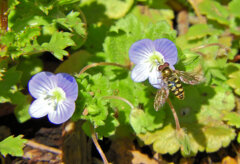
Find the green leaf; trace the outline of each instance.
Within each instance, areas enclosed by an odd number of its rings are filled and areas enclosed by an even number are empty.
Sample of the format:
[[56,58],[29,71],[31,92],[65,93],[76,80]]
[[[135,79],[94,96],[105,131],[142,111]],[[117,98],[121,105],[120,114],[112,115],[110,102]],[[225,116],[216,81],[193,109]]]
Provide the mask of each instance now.
[[[145,26],[149,24],[150,23],[156,23],[160,21],[160,20],[164,20],[168,22],[168,24],[172,25],[172,21],[174,18],[174,14],[173,10],[165,8],[157,9],[150,8],[146,8],[146,6],[136,6],[132,9],[131,13],[135,15],[138,19],[138,20],[142,20],[141,21]],[[159,1],[160,3],[164,1]],[[162,3],[161,6],[162,7],[163,7]],[[157,6],[152,6],[155,7]]]
[[240,4],[240,1],[236,0],[232,0],[228,5],[229,9],[230,12],[233,16],[238,17],[240,18],[240,12],[239,8]]
[[217,1],[205,0],[201,2],[198,7],[199,7],[199,9],[201,13],[201,14],[205,14],[207,17],[208,18],[216,21],[221,24],[228,25],[229,25],[229,22],[227,18],[229,17],[229,14],[226,8],[218,2]]
[[63,56],[67,56],[68,54],[68,52],[64,50],[66,47],[70,46],[74,46],[75,44],[73,40],[71,38],[71,34],[67,32],[54,32],[49,43],[43,43],[42,46],[46,51],[50,51],[55,57],[61,60],[63,59]]
[[196,24],[192,26],[191,26],[188,31],[187,34],[187,39],[190,40],[199,39],[209,35],[216,35],[220,34],[220,31],[217,30],[209,27],[207,24]]
[[240,95],[240,70],[236,71],[238,72],[234,72],[230,74],[229,73],[229,78],[231,79],[227,80],[227,84],[233,88],[234,88],[235,93],[239,95]]
[[22,75],[20,81],[21,81],[21,85],[26,86],[27,86],[28,82],[32,76],[43,70],[43,64],[41,60],[36,56],[31,56],[24,58],[21,60],[20,61],[16,69],[17,69],[17,70],[22,72]]
[[238,129],[240,126],[240,114],[233,112],[229,113],[228,113],[224,116],[224,120],[228,122],[226,123],[232,126],[236,126]]
[[144,134],[137,134],[143,140],[145,144],[153,144],[153,147],[156,152],[165,154],[166,153],[172,154],[177,152],[181,147],[182,154],[186,156],[190,156],[194,155],[199,151],[214,152],[218,150],[222,147],[226,147],[235,137],[235,130],[228,126],[224,125],[223,118],[224,114],[232,110],[235,106],[234,101],[234,97],[230,89],[225,86],[219,86],[215,88],[206,87],[202,86],[184,86],[185,92],[185,99],[182,101],[177,100],[177,99],[170,96],[171,100],[176,111],[180,122],[181,127],[186,130],[187,139],[185,143],[184,137],[180,141],[176,133],[175,124],[171,111],[167,105],[162,110],[166,110],[166,118],[163,127],[153,132],[148,132]]
[[19,156],[19,157],[23,156],[24,152],[23,151],[24,143],[28,142],[27,141],[26,139],[22,139],[23,135],[20,135],[16,137],[11,136],[7,138],[0,142],[0,151],[3,156],[7,156],[5,155],[9,154],[13,156]]
[[74,41],[76,45],[75,49],[80,47],[83,43],[87,34],[87,32],[85,26],[86,26],[85,23],[83,23],[79,16],[80,16],[80,14],[79,12],[75,12],[71,11],[66,17],[64,17],[56,19],[56,22],[60,24],[65,28],[70,31],[70,32],[74,34],[72,38]]
[[30,119],[32,117],[30,116],[28,111],[31,103],[31,96],[27,95],[23,95],[21,92],[17,92],[15,93],[11,96],[12,104],[16,105],[16,108],[14,109],[14,113],[17,119],[20,123],[22,123]]
[[[134,0],[127,0],[123,1],[119,0],[107,0],[109,1],[101,0],[84,0],[81,4],[82,7],[89,6],[91,6],[93,10],[94,9],[99,9],[103,10],[98,13],[104,12],[102,13],[107,16],[109,18],[113,19],[117,19],[123,17],[130,9],[134,2]],[[96,14],[94,14],[95,16],[96,18]],[[87,11],[86,13],[88,13]]]
[[165,116],[165,112],[162,110],[161,110],[158,112],[151,112],[153,113],[157,113],[153,116],[155,116],[155,119],[154,117],[150,117],[149,113],[147,110],[146,112],[140,109],[135,108],[131,110],[130,119],[130,123],[136,134],[145,133],[149,130],[150,131],[160,127],[162,127]]
[[[150,24],[145,27],[144,27],[143,23],[134,16],[133,15],[129,15],[126,17],[121,19],[117,22],[115,26],[111,27],[111,31],[115,32],[114,33],[106,38],[103,47],[104,45],[104,50],[106,54],[107,59],[106,60],[110,62],[113,62],[118,61],[118,63],[126,65],[130,62],[129,60],[128,53],[129,49],[133,43],[141,39],[147,38],[153,40],[163,38],[167,38],[173,41],[175,40],[176,35],[176,31],[172,30],[170,26],[168,25],[166,21],[161,21],[155,24]],[[125,41],[127,40],[128,42]]]
[[68,57],[68,59],[61,63],[57,69],[55,71],[56,73],[63,72],[71,74],[75,73],[79,73],[81,69],[85,66],[88,61],[92,56],[89,52],[84,50],[79,50],[81,51],[78,51],[72,54]]
[[237,138],[238,143],[240,143],[240,133],[239,131]]
[[7,102],[11,102],[11,98],[15,91],[14,92],[14,87],[15,89],[17,83],[20,81],[21,75],[22,75],[20,71],[16,71],[16,69],[17,68],[13,67],[9,69],[5,74],[3,78],[4,79],[0,81],[0,88],[3,88],[0,91],[0,102],[3,103]]
[[119,124],[118,120],[114,117],[114,113],[110,113],[105,121],[105,125],[97,127],[96,130],[96,131],[98,134],[98,138],[101,139],[102,139],[103,135],[105,137],[107,137],[111,136],[115,134],[116,128],[117,126],[118,128]]

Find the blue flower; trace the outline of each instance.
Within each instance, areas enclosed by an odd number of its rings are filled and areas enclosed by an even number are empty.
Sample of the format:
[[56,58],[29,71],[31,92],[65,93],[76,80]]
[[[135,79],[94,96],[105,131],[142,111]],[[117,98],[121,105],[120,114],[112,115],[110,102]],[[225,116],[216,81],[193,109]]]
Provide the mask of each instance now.
[[40,72],[31,78],[28,84],[28,88],[30,93],[35,99],[29,108],[29,114],[34,118],[39,118],[48,115],[48,119],[55,124],[60,124],[68,120],[73,114],[75,110],[75,101],[78,96],[78,86],[76,80],[71,76],[69,74],[63,73],[54,74],[49,72]]
[[166,62],[169,63],[169,67],[174,70],[175,69],[173,65],[177,62],[178,58],[177,57],[178,53],[175,44],[171,41],[167,39],[163,38],[164,39],[158,39],[153,41],[149,39],[143,39],[136,42],[132,45],[129,51],[129,56],[131,61],[135,64],[136,64],[131,73],[131,77],[133,81],[138,82],[142,82],[149,78],[149,80],[150,84],[154,86],[156,88],[161,88],[163,83],[161,83],[162,78],[161,73],[162,72],[158,71],[158,65],[162,65]]

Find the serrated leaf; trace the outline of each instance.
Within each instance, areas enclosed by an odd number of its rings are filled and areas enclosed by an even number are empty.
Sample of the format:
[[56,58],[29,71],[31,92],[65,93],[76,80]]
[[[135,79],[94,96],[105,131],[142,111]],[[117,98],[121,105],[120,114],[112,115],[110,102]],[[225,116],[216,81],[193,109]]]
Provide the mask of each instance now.
[[50,51],[55,57],[61,60],[62,58],[63,60],[63,56],[67,56],[68,54],[69,53],[65,50],[64,49],[69,46],[74,46],[75,44],[73,40],[71,38],[71,34],[67,32],[54,32],[49,43],[43,43],[42,46],[46,51]]
[[16,137],[11,136],[7,138],[0,142],[0,151],[3,156],[7,156],[5,155],[9,154],[13,156],[23,156],[23,151],[24,143],[28,142],[27,141],[26,139],[22,139],[23,135],[20,135]]
[[198,7],[199,7],[199,9],[201,13],[206,15],[209,19],[215,20],[221,24],[228,25],[229,23],[228,19],[227,19],[229,15],[229,14],[226,8],[218,2],[217,1],[205,0],[201,2]]

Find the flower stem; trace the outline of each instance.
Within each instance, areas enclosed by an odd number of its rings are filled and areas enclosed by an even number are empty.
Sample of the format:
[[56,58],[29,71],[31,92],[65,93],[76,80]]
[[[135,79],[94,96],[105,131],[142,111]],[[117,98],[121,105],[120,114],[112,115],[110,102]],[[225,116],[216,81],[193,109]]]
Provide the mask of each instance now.
[[42,150],[54,153],[55,154],[62,154],[62,151],[58,149],[44,145],[31,140],[27,140],[29,141],[25,144],[28,146]]
[[199,51],[197,50],[201,49],[212,46],[217,46],[224,49],[224,50],[228,52],[229,51],[231,50],[227,47],[219,43],[211,43],[209,44],[203,45],[193,48],[189,49],[192,51]]
[[169,98],[167,98],[167,101],[172,111],[175,121],[176,126],[176,130],[179,131],[181,130],[180,125],[178,118],[178,117],[174,108]]
[[91,129],[91,135],[93,142],[95,145],[104,163],[104,164],[108,164],[108,161],[105,155],[98,142],[96,134],[93,127]]
[[132,110],[134,108],[133,104],[126,99],[118,96],[106,96],[102,98],[109,99],[117,99],[123,101],[128,104],[131,108]]
[[93,67],[100,66],[108,65],[117,66],[123,68],[129,69],[129,66],[119,64],[115,63],[105,62],[101,62],[97,63],[93,63],[84,67],[79,73],[78,75],[82,74],[83,73],[87,70]]

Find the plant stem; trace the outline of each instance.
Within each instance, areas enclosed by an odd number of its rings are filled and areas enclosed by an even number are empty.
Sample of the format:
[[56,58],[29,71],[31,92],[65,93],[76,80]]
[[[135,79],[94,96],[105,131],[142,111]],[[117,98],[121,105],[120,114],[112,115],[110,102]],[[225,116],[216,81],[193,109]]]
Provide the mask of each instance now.
[[197,50],[212,46],[217,46],[224,49],[225,51],[229,51],[231,50],[227,47],[226,47],[223,45],[219,43],[212,43],[204,45],[203,45],[190,49],[192,51],[197,51]]
[[175,121],[176,126],[176,130],[179,131],[181,130],[179,120],[175,110],[169,98],[167,98],[167,101],[172,111]]
[[127,99],[117,96],[106,96],[102,98],[109,99],[116,99],[121,100],[128,104],[131,108],[132,110],[134,107],[131,102],[130,103]]
[[1,31],[5,31],[3,32],[7,31],[8,25],[8,16],[7,12],[8,8],[8,1],[6,0],[0,0],[0,19]]
[[104,163],[104,164],[108,164],[108,162],[106,157],[98,142],[96,134],[93,127],[91,129],[91,135],[93,142],[95,145]]
[[108,65],[117,66],[123,68],[129,69],[129,66],[119,64],[115,63],[105,62],[101,62],[97,63],[93,63],[86,66],[77,74],[79,75],[83,73],[87,70],[93,67],[100,66]]
[[42,150],[50,152],[57,154],[61,154],[63,152],[61,150],[51,147],[41,144],[31,140],[27,140],[29,141],[26,143],[24,143],[28,146]]

